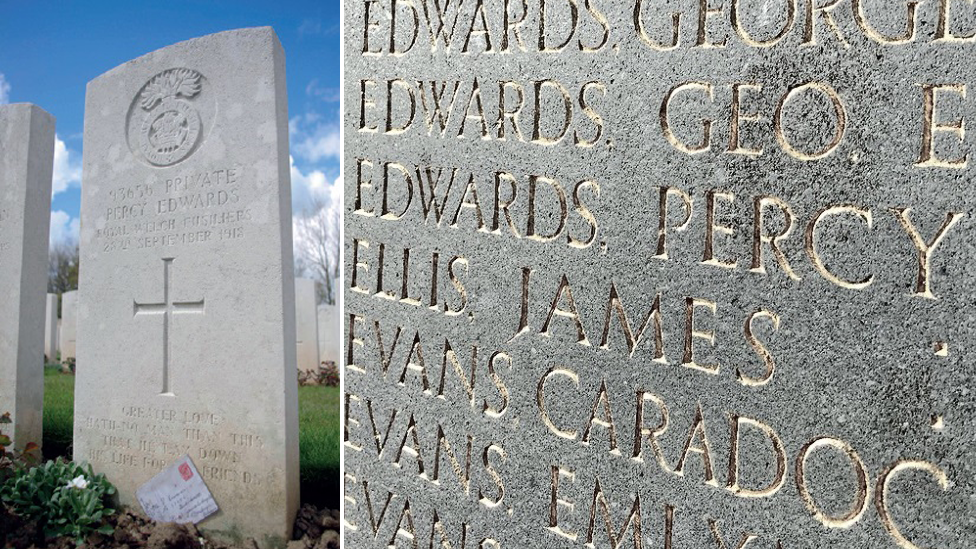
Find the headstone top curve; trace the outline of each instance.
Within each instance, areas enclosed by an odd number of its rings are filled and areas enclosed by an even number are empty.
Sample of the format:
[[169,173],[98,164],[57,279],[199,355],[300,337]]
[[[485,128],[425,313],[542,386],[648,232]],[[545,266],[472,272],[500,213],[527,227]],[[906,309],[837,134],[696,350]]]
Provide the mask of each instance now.
[[89,81],[89,86],[103,79],[108,78],[126,71],[130,67],[139,66],[164,53],[183,51],[190,53],[196,50],[204,51],[210,48],[210,43],[216,41],[228,41],[256,36],[266,36],[280,49],[280,42],[272,26],[260,26],[227,30],[192,38],[154,50],[117,66],[103,73]]

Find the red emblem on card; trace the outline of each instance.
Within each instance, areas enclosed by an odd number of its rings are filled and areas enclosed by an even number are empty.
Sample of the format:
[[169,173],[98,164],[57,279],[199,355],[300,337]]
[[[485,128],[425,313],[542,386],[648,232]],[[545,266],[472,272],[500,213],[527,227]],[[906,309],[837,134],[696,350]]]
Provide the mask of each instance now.
[[179,466],[179,471],[184,481],[188,481],[193,475],[193,473],[188,463],[184,463]]

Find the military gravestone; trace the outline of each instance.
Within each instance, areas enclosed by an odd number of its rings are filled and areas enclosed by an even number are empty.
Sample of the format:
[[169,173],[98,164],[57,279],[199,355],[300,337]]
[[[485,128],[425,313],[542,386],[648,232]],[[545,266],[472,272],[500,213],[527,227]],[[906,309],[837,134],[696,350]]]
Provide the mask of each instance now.
[[318,336],[320,361],[325,362],[331,362],[338,365],[342,348],[340,333],[340,307],[336,305],[320,304],[317,309]]
[[13,424],[0,426],[0,431],[12,438],[14,450],[23,450],[27,443],[41,444],[42,429],[44,336],[44,307],[55,130],[55,120],[50,114],[31,104],[0,105],[0,288],[0,376],[0,415],[9,413]]
[[62,362],[66,362],[70,359],[76,359],[77,310],[77,291],[63,292],[61,299],[61,311],[62,315],[59,333],[59,346],[61,353],[60,357]]
[[76,459],[89,461],[119,487],[122,504],[137,506],[136,489],[181,456],[189,455],[221,510],[200,524],[200,528],[225,538],[254,537],[261,546],[281,546],[290,534],[298,500],[297,382],[295,372],[295,320],[284,52],[270,27],[220,33],[169,46],[114,69],[89,83],[86,108],[82,218],[77,382],[74,445]]
[[59,296],[56,294],[47,294],[45,305],[44,340],[44,354],[48,362],[52,362],[56,360],[58,347],[58,310]]
[[311,370],[318,371],[319,365],[318,333],[317,324],[316,306],[317,300],[314,280],[302,278],[295,278],[295,287],[296,332],[297,338],[297,366],[299,370]]
[[969,126],[975,116],[976,9],[971,2],[859,1],[532,0],[475,2],[368,0],[351,4],[345,11],[346,348],[345,529],[347,543],[356,547],[792,548],[796,547],[961,548],[976,545],[976,334],[975,153]]

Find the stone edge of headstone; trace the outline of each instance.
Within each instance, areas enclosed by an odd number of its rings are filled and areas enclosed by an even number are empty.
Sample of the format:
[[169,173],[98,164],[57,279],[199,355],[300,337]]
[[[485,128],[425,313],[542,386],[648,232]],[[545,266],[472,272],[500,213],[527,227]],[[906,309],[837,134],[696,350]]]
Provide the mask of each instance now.
[[102,73],[88,82],[88,87],[103,79],[111,77],[129,67],[141,64],[165,50],[193,47],[198,43],[222,39],[228,35],[252,33],[257,34],[268,34],[278,48],[282,48],[280,41],[273,27],[269,25],[265,26],[245,27],[217,32],[188,39],[161,47],[130,60]]
[[[28,128],[27,140],[28,144],[26,175],[28,179],[27,184],[39,183],[42,189],[33,189],[34,193],[41,197],[42,206],[45,201],[49,218],[51,190],[53,179],[56,121],[53,115],[38,105],[28,102],[19,102],[0,105],[0,110],[26,112]],[[17,418],[22,415],[18,409],[23,404],[18,397],[14,404],[15,410],[0,410],[0,414],[6,411],[14,412],[13,445],[15,450],[21,450],[28,441],[41,445],[43,424],[42,420],[43,406],[43,368],[32,368],[28,366],[22,371],[18,371],[16,377],[17,394],[21,392],[21,383],[32,383],[38,385],[38,391],[30,394],[37,406],[36,425],[24,426]],[[30,160],[35,148],[44,148],[40,152],[48,161],[41,162],[37,167],[40,171],[39,177],[32,178],[32,168]],[[43,321],[36,322],[41,329],[38,334],[29,335],[37,342],[39,354],[43,363],[44,350]],[[43,232],[43,243],[49,243],[50,233],[50,223],[44,223],[39,230]],[[21,252],[21,268],[26,267],[25,258],[30,251],[26,244]],[[25,187],[25,202],[23,206],[25,210],[30,207],[27,203],[33,190]],[[43,298],[36,306],[41,317],[45,316]],[[46,284],[41,287],[41,296],[46,296]],[[24,312],[22,309],[20,322],[22,329]],[[25,241],[33,235],[22,234]],[[21,292],[26,291],[21,280]],[[24,380],[24,374],[34,379]],[[44,268],[45,272],[48,264],[45,260]],[[23,302],[25,296],[21,295],[19,299]],[[47,257],[46,247],[43,254]],[[26,233],[26,219],[24,229]],[[25,276],[22,270],[21,277]],[[43,280],[37,283],[43,284]]]

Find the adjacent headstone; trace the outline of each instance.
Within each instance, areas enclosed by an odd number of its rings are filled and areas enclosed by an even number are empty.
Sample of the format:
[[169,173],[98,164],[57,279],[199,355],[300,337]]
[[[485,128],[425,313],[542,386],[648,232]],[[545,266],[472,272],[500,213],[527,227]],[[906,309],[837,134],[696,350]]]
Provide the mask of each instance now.
[[55,133],[55,120],[50,114],[31,104],[0,105],[0,289],[0,415],[10,413],[12,424],[0,426],[0,432],[11,437],[14,450],[22,450],[28,443],[41,444],[42,428],[44,338],[44,301],[46,282],[52,176]]
[[738,548],[869,547],[875,549],[972,547],[976,542],[976,135],[969,131],[976,118],[976,4],[959,1],[852,0],[848,2],[642,0],[469,2],[375,0],[348,4],[345,13],[346,340],[345,544],[354,547]]
[[199,525],[219,538],[254,537],[262,547],[282,546],[290,535],[299,500],[295,310],[284,53],[271,27],[230,31],[182,42],[128,62],[89,82],[87,91],[81,224],[81,264],[74,458],[89,461],[118,487],[122,504],[137,506],[136,489],[184,455],[190,456],[221,510]]
[[69,292],[64,292],[61,297],[61,325],[59,334],[59,338],[61,354],[61,361],[65,363],[76,359],[76,340],[78,317],[77,305],[78,291],[71,291]]
[[316,307],[317,300],[314,280],[302,278],[295,278],[297,355],[297,366],[299,370],[310,370],[317,371],[319,367],[318,333]]
[[58,309],[59,295],[49,293],[46,297],[44,335],[44,353],[46,362],[53,362],[57,360],[58,340]]
[[338,307],[334,305],[323,304],[318,306],[317,314],[318,316],[318,330],[319,350],[320,360],[323,362],[331,362],[338,365],[342,348],[340,338],[340,311]]

